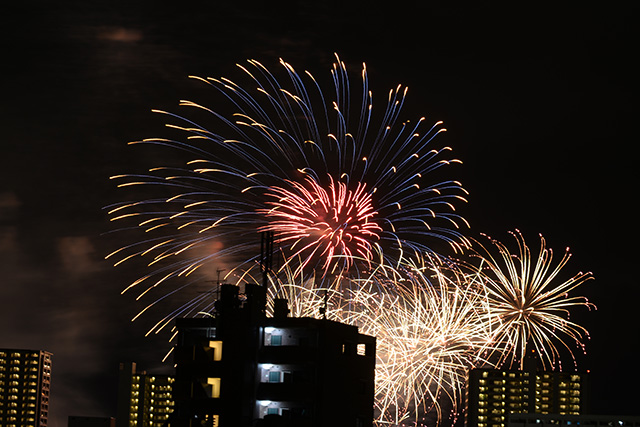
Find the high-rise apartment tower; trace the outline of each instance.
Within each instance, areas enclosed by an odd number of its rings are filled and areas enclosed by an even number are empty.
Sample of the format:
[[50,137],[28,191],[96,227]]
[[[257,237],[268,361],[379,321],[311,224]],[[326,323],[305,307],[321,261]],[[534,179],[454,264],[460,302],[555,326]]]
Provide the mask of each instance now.
[[15,349],[0,349],[0,427],[46,427],[48,419],[51,376],[52,354],[47,351]]
[[588,375],[584,373],[573,373],[553,371],[521,370],[475,369],[470,371],[467,387],[466,427],[506,427],[509,414],[527,414],[532,413],[545,414],[578,415],[588,413],[587,403],[588,393]]
[[148,374],[144,371],[136,372],[136,364],[132,362],[120,363],[119,369],[118,392],[116,427],[162,427],[166,422],[173,409],[174,404],[172,394],[174,380],[173,376]]

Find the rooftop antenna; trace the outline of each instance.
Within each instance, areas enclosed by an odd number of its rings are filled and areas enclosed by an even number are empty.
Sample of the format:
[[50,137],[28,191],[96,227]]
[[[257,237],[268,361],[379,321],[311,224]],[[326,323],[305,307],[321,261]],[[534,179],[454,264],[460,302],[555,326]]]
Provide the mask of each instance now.
[[216,270],[217,274],[217,293],[216,300],[219,300],[220,298],[221,287],[220,276],[221,272],[225,271],[226,269],[217,268]]
[[[324,290],[323,303],[321,307],[319,308],[319,312],[322,316],[322,319],[326,320],[327,317],[326,317],[328,305],[328,290],[325,288]],[[316,270],[314,270],[314,286],[315,286],[317,282],[316,281],[317,277],[321,274]]]
[[[220,276],[221,272],[225,271],[226,269],[217,268],[216,271],[217,272],[216,289],[213,291],[202,291],[198,293],[211,293],[211,294],[215,293],[215,300],[218,301],[220,300],[221,284],[220,280]],[[213,280],[208,280],[205,282],[213,283]]]
[[322,316],[322,317],[325,321],[327,317],[326,317],[328,302],[328,292],[326,288],[324,291],[323,304],[319,311]]
[[217,285],[220,285],[220,276],[221,272],[225,271],[226,269],[217,268],[216,270],[217,274]]
[[273,261],[273,251],[274,235],[273,231],[264,231],[261,235],[261,250],[260,267],[262,272],[263,278],[263,286],[265,289],[265,294],[268,287],[268,276],[271,271],[272,273]]

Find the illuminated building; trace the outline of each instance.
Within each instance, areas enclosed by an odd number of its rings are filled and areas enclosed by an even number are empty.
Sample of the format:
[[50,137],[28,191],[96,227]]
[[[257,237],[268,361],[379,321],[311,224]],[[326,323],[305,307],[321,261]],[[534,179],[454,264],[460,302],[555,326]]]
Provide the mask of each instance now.
[[172,393],[174,378],[166,375],[152,375],[145,372],[136,372],[136,363],[120,363],[119,372],[116,427],[159,427],[164,425],[173,409],[173,402]]
[[178,337],[175,352],[176,374],[175,392],[176,412],[170,421],[172,426],[189,426],[202,425],[226,427],[256,426],[337,427],[372,426],[373,416],[375,353],[375,338],[359,334],[356,327],[322,319],[288,317],[287,300],[276,300],[275,316],[271,318],[264,317],[264,292],[262,287],[246,285],[244,303],[238,295],[239,288],[231,285],[222,285],[215,318],[177,319]]
[[470,371],[467,387],[466,427],[506,427],[509,414],[546,414],[577,415],[586,413],[587,391],[587,374],[558,372],[554,371],[518,370],[476,369]]
[[51,375],[52,354],[46,351],[13,349],[0,349],[0,427],[46,427],[48,418]]

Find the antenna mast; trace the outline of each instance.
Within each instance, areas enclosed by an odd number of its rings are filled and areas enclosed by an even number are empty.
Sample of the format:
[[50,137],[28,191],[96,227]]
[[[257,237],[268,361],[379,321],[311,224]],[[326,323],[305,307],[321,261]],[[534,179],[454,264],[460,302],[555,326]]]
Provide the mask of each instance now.
[[273,251],[274,235],[273,231],[264,231],[261,235],[261,252],[260,265],[263,277],[263,285],[266,294],[268,286],[268,276],[271,271],[272,273],[273,259]]

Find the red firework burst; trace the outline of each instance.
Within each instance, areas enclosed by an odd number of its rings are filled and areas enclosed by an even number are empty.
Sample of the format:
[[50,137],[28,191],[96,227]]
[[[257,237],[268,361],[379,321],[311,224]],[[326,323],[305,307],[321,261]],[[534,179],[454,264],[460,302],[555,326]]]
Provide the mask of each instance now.
[[330,175],[327,189],[308,175],[303,183],[286,180],[291,188],[271,187],[267,193],[268,197],[273,197],[276,201],[267,202],[273,208],[261,210],[267,217],[269,224],[263,227],[260,231],[274,231],[276,243],[288,245],[294,252],[292,258],[301,255],[304,260],[301,269],[314,259],[323,259],[323,275],[339,266],[349,268],[353,263],[355,257],[370,261],[373,257],[373,248],[382,229],[374,220],[377,213],[372,204],[372,194],[366,190],[366,184],[358,182],[354,190],[348,188],[348,184],[335,181]]

